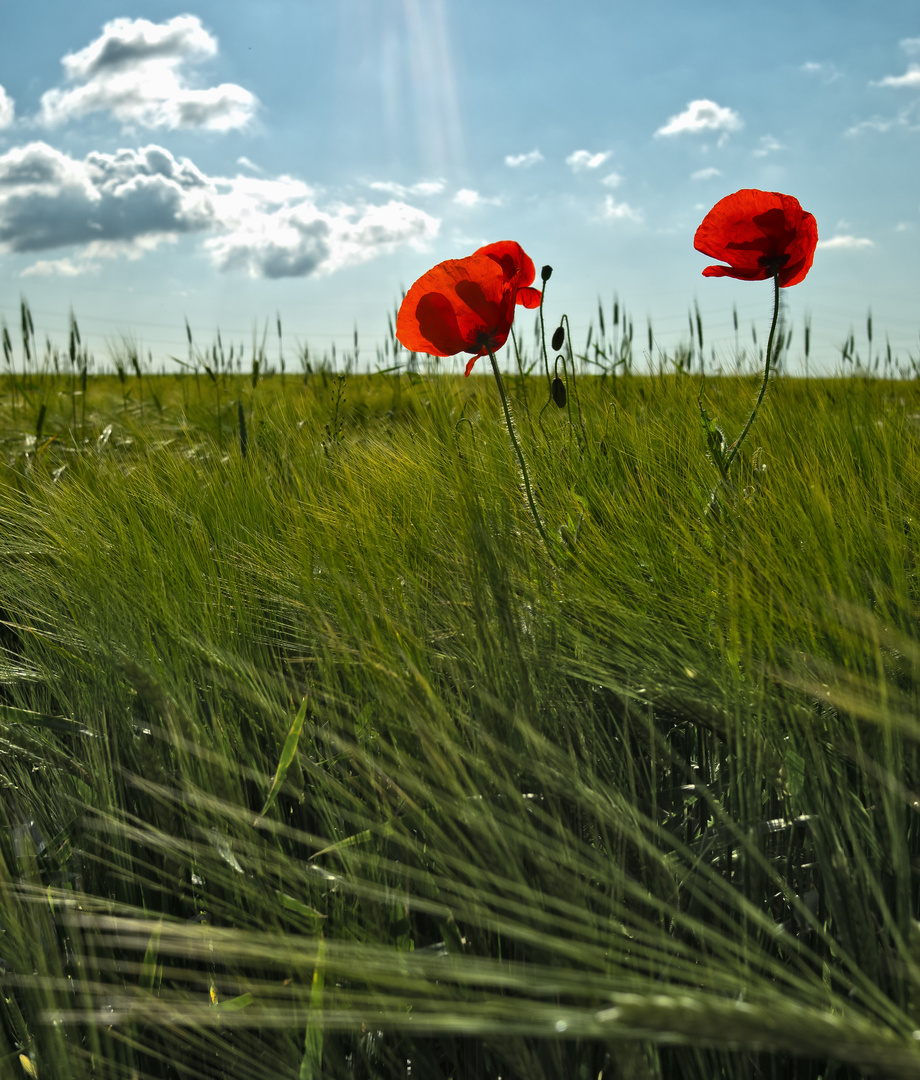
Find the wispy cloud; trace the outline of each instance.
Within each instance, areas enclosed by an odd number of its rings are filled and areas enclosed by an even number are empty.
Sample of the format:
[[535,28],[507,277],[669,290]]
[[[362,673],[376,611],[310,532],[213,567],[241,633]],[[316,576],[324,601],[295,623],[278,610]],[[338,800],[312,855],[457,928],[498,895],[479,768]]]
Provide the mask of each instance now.
[[752,151],[752,155],[756,157],[764,157],[770,154],[785,148],[775,137],[768,135],[760,137],[757,147]]
[[910,131],[920,130],[920,98],[909,104],[895,115],[886,117],[877,115],[853,125],[844,132],[849,136],[857,136],[867,132],[885,133],[894,129],[906,129]]
[[611,194],[605,197],[603,206],[602,215],[605,219],[612,220],[630,220],[637,223],[642,222],[643,217],[642,213],[625,202],[617,202]]
[[538,148],[532,151],[517,155],[507,155],[504,159],[506,166],[513,168],[529,168],[544,161],[544,157]]
[[602,178],[601,183],[606,186],[612,188],[618,187],[621,183],[623,179],[620,173],[612,172]]
[[845,135],[850,136],[856,136],[868,131],[872,131],[884,133],[899,125],[897,118],[885,118],[878,116],[859,122],[853,125],[845,131]]
[[710,166],[696,171],[691,174],[691,180],[698,181],[703,181],[717,177],[722,175],[721,170],[715,167]]
[[[391,200],[383,205],[334,203],[328,210],[319,205],[315,191],[301,181],[285,176],[274,179],[239,175],[231,178],[206,175],[187,158],[178,159],[160,146],[106,153],[94,152],[78,160],[40,141],[0,154],[0,248],[22,255],[69,248],[79,259],[124,256],[135,259],[165,242],[173,242],[183,235],[201,235],[215,267],[271,278],[324,274],[365,261],[403,245],[422,246],[439,231],[439,220],[403,201]],[[33,275],[68,272],[66,259],[37,263],[29,270]]]
[[62,58],[66,86],[52,89],[42,95],[40,119],[47,127],[78,119],[95,112],[107,112],[124,125],[155,129],[205,129],[224,131],[241,128],[253,119],[258,103],[254,95],[243,87],[228,83],[205,89],[192,88],[187,81],[185,68],[217,54],[217,42],[194,15],[181,15],[160,24],[143,19],[118,18],[104,25],[101,35],[83,49]]
[[899,41],[899,47],[909,55],[920,55],[920,37],[914,37],[910,38],[904,38]]
[[606,161],[610,156],[610,152],[599,152],[593,154],[586,150],[577,150],[566,158],[566,163],[575,173],[587,170],[596,169]]
[[818,248],[825,250],[847,250],[873,248],[876,244],[871,239],[852,235],[839,235],[830,238],[818,241]]
[[435,181],[420,181],[412,185],[403,185],[395,182],[385,181],[370,182],[368,186],[372,189],[393,195],[399,198],[430,197],[444,192],[445,184],[443,180]]
[[725,133],[741,129],[743,123],[738,113],[733,109],[721,106],[708,99],[698,99],[690,102],[684,111],[671,117],[668,122],[655,132],[656,137],[667,137],[687,133],[692,134],[719,131]]
[[833,63],[827,62],[821,62],[809,61],[802,64],[800,69],[803,73],[820,78],[822,82],[829,84],[838,80],[844,76]]
[[487,197],[483,196],[478,192],[472,189],[463,188],[457,191],[453,198],[453,202],[458,205],[466,207],[471,207],[481,205],[490,205],[499,206],[502,202],[501,198],[497,197]]
[[99,271],[99,264],[86,261],[75,261],[71,258],[62,258],[55,260],[40,260],[23,270],[20,276],[24,278],[29,277],[74,277]]

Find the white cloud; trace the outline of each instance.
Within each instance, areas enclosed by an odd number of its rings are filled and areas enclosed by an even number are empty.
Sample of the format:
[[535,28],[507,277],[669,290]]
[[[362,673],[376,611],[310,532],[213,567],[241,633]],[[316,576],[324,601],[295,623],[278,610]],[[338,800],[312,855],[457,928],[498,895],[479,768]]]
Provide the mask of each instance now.
[[544,158],[539,148],[527,153],[516,155],[507,155],[504,160],[507,166],[513,168],[529,168],[543,161]]
[[920,54],[920,37],[916,37],[912,38],[905,38],[900,40],[899,45],[908,55],[913,55]]
[[623,178],[618,172],[612,172],[601,179],[601,183],[606,186],[612,188],[619,186]]
[[487,205],[498,206],[502,205],[502,199],[499,197],[486,197],[474,190],[465,188],[457,191],[453,198],[453,202],[457,205],[468,207]]
[[842,74],[833,63],[827,62],[818,62],[810,61],[802,64],[800,69],[803,73],[821,78],[822,82],[829,84],[843,77]]
[[696,171],[691,174],[691,180],[699,181],[703,181],[717,177],[722,175],[721,170],[715,167],[710,166]]
[[882,87],[916,88],[920,87],[920,64],[909,64],[907,72],[899,76],[887,76],[877,82],[872,83],[871,85]]
[[98,272],[99,265],[89,262],[76,262],[69,257],[55,260],[40,260],[22,271],[20,277],[75,277],[91,272]]
[[721,106],[707,99],[699,99],[691,102],[684,111],[670,118],[667,123],[655,132],[655,136],[674,136],[685,132],[696,133],[715,131],[730,132],[741,128],[743,123],[738,113],[730,108]]
[[602,214],[604,218],[612,220],[630,220],[638,223],[642,221],[643,217],[641,212],[633,208],[625,202],[617,203],[612,195],[605,196]]
[[752,151],[752,155],[758,157],[764,157],[772,153],[786,148],[777,139],[770,135],[760,136],[757,148]]
[[846,130],[845,134],[849,136],[857,136],[867,131],[882,133],[895,129],[905,129],[911,131],[920,131],[920,99],[916,99],[900,110],[896,116],[890,117],[874,116],[858,123]]
[[610,152],[600,152],[593,154],[585,150],[579,150],[574,152],[566,158],[566,163],[575,173],[588,169],[596,169],[606,161],[610,156]]
[[105,24],[101,35],[79,52],[66,55],[63,60],[66,87],[49,90],[41,98],[41,121],[49,126],[80,118],[94,112],[108,112],[125,126],[174,129],[197,128],[224,131],[243,127],[253,118],[258,102],[254,95],[239,85],[226,83],[213,88],[197,89],[188,86],[183,68],[217,54],[217,43],[194,15],[181,15],[161,24],[142,19],[119,18]]
[[261,174],[265,171],[261,167],[257,165],[246,156],[241,156],[237,158],[237,164],[257,174]]
[[848,250],[870,248],[876,246],[871,239],[858,237],[851,235],[840,235],[824,240],[819,240],[817,246],[822,249],[827,250],[837,250],[844,249]]
[[413,197],[429,197],[439,194],[444,191],[445,184],[443,180],[436,181],[421,181],[409,186],[389,181],[380,181],[370,182],[368,186],[374,190],[378,190],[402,199]]
[[162,238],[209,228],[213,223],[213,203],[207,180],[187,159],[177,160],[167,151],[153,145],[139,150],[121,150],[113,154],[92,152],[81,162],[39,141],[0,154],[0,244],[10,251],[21,253],[88,244],[131,245],[143,238]]
[[9,96],[4,88],[0,85],[0,129],[6,128],[12,125],[15,113],[14,100]]
[[253,277],[279,278],[329,274],[346,266],[359,264],[406,244],[419,248],[436,235],[440,222],[423,211],[399,201],[391,201],[382,206],[360,204],[324,210],[318,206],[313,191],[299,181],[284,177],[273,181],[240,178],[216,181],[215,212],[221,228],[204,243],[218,269],[244,271]]
[[[253,276],[278,277],[326,273],[367,260],[405,244],[421,246],[438,232],[440,221],[412,206],[394,199],[381,206],[335,204],[327,210],[318,205],[316,193],[301,181],[285,176],[273,179],[241,175],[231,178],[206,176],[188,158],[177,159],[158,145],[110,154],[95,152],[80,161],[39,141],[0,155],[0,247],[17,254],[72,248],[85,258],[140,257],[163,242],[173,242],[185,234],[206,234],[205,248],[220,269],[242,268]],[[67,274],[67,260],[52,260],[29,269],[32,274]]]
[[884,118],[876,116],[868,120],[862,121],[852,126],[845,131],[845,135],[850,136],[856,136],[866,131],[875,131],[880,133],[884,133],[899,125],[896,118]]

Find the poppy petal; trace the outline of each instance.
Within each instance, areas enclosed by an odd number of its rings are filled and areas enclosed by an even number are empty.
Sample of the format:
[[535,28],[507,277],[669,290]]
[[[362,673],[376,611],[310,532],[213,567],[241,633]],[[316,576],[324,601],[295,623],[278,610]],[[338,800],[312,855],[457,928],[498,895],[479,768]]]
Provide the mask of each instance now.
[[505,342],[513,319],[514,289],[506,282],[502,266],[489,256],[471,256],[461,260],[448,260],[437,265],[416,281],[404,298],[397,316],[396,337],[408,349],[444,357],[465,351],[483,355],[485,350],[500,348]]
[[446,296],[437,292],[428,292],[419,298],[415,312],[419,333],[422,339],[437,350],[436,355],[447,356],[453,355],[464,350],[467,344],[461,332],[456,312]]
[[516,241],[500,241],[485,246],[477,250],[473,255],[486,255],[493,259],[501,265],[505,274],[505,279],[519,288],[530,286],[535,278],[535,267],[533,262]]
[[707,266],[702,272],[702,275],[708,277],[730,277],[742,280],[764,280],[771,276],[766,269],[752,270],[745,270],[734,267],[718,265]]
[[540,306],[542,295],[541,291],[532,287],[525,287],[518,289],[516,297],[516,303],[530,309],[536,308]]

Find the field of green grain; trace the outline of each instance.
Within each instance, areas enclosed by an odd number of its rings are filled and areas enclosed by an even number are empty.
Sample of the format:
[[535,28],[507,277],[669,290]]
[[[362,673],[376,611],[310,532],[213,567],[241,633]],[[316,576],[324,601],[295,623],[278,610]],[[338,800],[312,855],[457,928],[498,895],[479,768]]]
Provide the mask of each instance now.
[[775,378],[727,484],[709,456],[702,410],[732,438],[750,413],[757,375],[704,379],[679,361],[648,377],[581,364],[560,409],[538,367],[506,382],[546,541],[535,526],[492,379],[405,369],[371,375],[306,361],[296,373],[211,363],[158,377],[124,360],[112,376],[89,375],[70,357],[0,379],[0,1073],[27,1077],[414,1080],[843,1080],[920,1075],[920,640],[917,623],[920,540],[920,384],[912,380]]

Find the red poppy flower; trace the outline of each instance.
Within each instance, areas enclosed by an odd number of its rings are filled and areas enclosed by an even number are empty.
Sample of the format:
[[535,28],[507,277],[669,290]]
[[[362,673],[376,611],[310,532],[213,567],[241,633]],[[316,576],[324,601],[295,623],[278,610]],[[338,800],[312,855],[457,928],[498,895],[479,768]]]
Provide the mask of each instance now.
[[469,257],[440,263],[416,281],[405,296],[397,316],[396,336],[406,349],[448,357],[464,351],[474,355],[465,368],[468,376],[477,359],[502,347],[510,332],[516,302],[531,308],[540,304],[540,292],[528,287],[535,276],[534,264],[516,242],[504,241],[481,249]]
[[818,238],[816,221],[812,214],[805,212],[794,197],[776,192],[743,189],[720,200],[706,216],[695,235],[694,247],[701,252],[730,264],[707,266],[702,276],[727,276],[743,280],[765,280],[777,274],[779,287],[789,287],[802,281],[811,267]]

